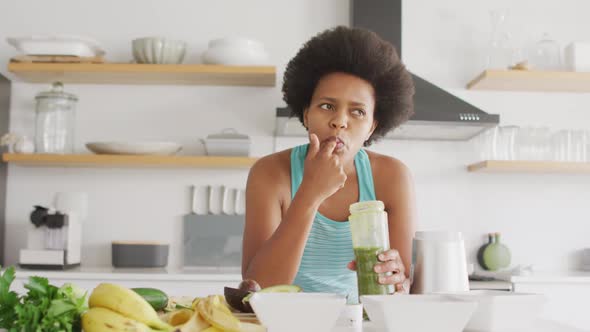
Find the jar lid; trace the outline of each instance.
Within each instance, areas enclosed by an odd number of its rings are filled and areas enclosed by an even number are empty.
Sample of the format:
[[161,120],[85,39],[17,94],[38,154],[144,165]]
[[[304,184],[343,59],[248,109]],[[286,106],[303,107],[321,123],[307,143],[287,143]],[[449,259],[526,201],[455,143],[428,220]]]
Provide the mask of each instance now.
[[384,204],[383,202],[378,200],[373,200],[375,201],[364,201],[351,204],[349,208],[350,214],[360,213],[372,211],[383,211],[384,209]]
[[243,134],[238,133],[236,129],[232,128],[225,128],[219,133],[211,134],[207,136],[207,139],[249,139],[249,135]]
[[67,99],[71,100],[76,101],[78,100],[77,96],[73,94],[64,92],[63,89],[63,83],[59,82],[54,82],[52,85],[52,89],[49,91],[41,92],[35,96],[36,99],[45,98],[56,98]]

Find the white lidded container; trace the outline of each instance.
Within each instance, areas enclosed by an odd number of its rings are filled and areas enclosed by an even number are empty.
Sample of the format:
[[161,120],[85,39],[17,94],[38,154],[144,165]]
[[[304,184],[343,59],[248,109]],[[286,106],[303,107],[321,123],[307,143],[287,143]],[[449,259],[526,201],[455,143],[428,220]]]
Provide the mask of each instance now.
[[206,154],[213,156],[249,156],[251,143],[249,136],[244,134],[238,133],[234,128],[225,128],[221,132],[209,135],[202,141],[205,146]]

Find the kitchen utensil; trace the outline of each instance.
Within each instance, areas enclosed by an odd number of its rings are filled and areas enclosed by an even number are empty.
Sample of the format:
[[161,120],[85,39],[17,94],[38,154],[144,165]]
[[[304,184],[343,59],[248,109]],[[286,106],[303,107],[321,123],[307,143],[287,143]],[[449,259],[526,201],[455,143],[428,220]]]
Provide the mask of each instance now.
[[445,292],[456,292],[469,290],[467,266],[464,243],[461,232],[443,231],[418,231],[413,239],[412,258],[412,264],[410,274],[412,281],[412,292],[418,294],[425,294]]
[[246,194],[245,189],[240,189],[236,191],[235,206],[235,213],[239,215],[244,215],[246,206],[245,202],[245,198]]
[[416,332],[432,331],[443,332],[461,332],[466,325],[477,306],[476,301],[467,301],[440,295],[414,295],[396,294],[392,295],[371,295],[361,296],[362,303],[371,321],[381,331],[393,331]]
[[223,192],[222,197],[222,210],[224,214],[230,215],[234,215],[235,213],[235,205],[236,193],[236,189],[225,186]]
[[8,43],[24,54],[31,55],[64,55],[84,57],[104,56],[105,52],[100,46],[98,42],[87,37],[63,35],[49,36],[33,35],[35,36],[17,37],[10,37],[6,39]]
[[199,215],[203,215],[208,213],[209,186],[197,186],[193,185],[191,189],[191,212]]
[[263,293],[257,292],[250,298],[250,303],[259,320],[268,330],[268,332],[299,332],[303,331],[312,332],[324,332],[329,331],[334,327],[336,322],[346,303],[346,299],[343,295],[324,293]]
[[52,90],[39,93],[36,97],[35,144],[35,149],[37,153],[49,153],[66,154],[73,153],[74,142],[75,109],[78,98],[74,95],[63,91],[63,84],[59,82],[55,82],[52,86]]
[[507,246],[500,242],[500,233],[494,233],[494,242],[487,246],[483,252],[483,256],[484,264],[488,270],[495,271],[503,268],[507,268],[510,264],[511,259],[511,255],[510,251]]
[[209,200],[208,198],[209,206],[209,214],[212,214],[217,215],[222,213],[223,203],[223,198],[224,186],[209,186]]
[[365,201],[352,204],[349,208],[350,212],[349,220],[352,238],[353,248],[357,266],[356,271],[358,282],[358,295],[392,294],[394,291],[393,285],[383,285],[378,282],[379,276],[391,275],[391,273],[383,274],[379,274],[374,271],[374,267],[379,261],[377,256],[382,252],[389,249],[389,234],[388,229],[387,214],[384,210],[384,204],[380,201]]
[[132,40],[132,53],[134,58],[138,63],[153,64],[178,64],[182,63],[186,53],[187,44],[183,41],[160,37],[145,37]]
[[241,267],[242,247],[242,240],[244,228],[244,217],[232,215],[203,215],[189,214],[184,216],[183,243],[183,267],[223,267],[239,269]]
[[542,311],[544,300],[542,295],[501,291],[484,290],[482,291],[472,291],[453,294],[449,294],[449,297],[461,300],[472,301],[476,301],[478,304],[476,309],[465,328],[466,332],[476,331],[480,332],[505,331],[528,331],[536,319]]
[[97,154],[120,154],[143,155],[168,155],[175,154],[183,148],[180,144],[172,142],[90,142],[85,144],[89,150]]
[[160,243],[152,242],[117,241],[112,241],[112,265],[115,267],[165,267],[168,261],[169,245]]
[[218,133],[209,135],[201,142],[205,145],[206,155],[231,156],[249,156],[251,143],[248,135],[238,133],[234,128],[227,128]]
[[202,57],[205,64],[232,65],[242,65],[246,66],[261,65],[269,65],[269,56],[262,43],[259,42],[252,39],[240,38],[222,38],[209,41],[208,45],[208,49],[204,52]]

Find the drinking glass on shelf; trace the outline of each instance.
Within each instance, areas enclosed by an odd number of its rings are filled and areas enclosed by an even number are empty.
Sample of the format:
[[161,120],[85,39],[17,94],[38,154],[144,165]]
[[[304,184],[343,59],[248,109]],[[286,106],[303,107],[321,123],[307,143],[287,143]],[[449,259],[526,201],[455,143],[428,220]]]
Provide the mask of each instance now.
[[558,43],[550,37],[548,33],[544,33],[542,39],[535,44],[531,49],[529,53],[530,61],[534,69],[541,70],[552,70],[557,71],[561,70],[561,49]]
[[491,33],[486,60],[486,65],[488,69],[505,69],[510,65],[512,58],[512,50],[510,47],[510,41],[511,37],[507,27],[507,22],[509,14],[508,9],[498,9],[490,11],[491,27],[492,28]]
[[559,130],[553,137],[553,144],[555,160],[567,162],[584,162],[589,161],[588,151],[588,147],[590,139],[588,132],[581,130]]
[[550,141],[551,135],[549,128],[545,127],[535,127],[530,129],[530,141],[531,147],[530,151],[529,160],[549,160],[551,157],[551,145]]
[[518,126],[511,125],[509,126],[500,126],[498,129],[498,133],[497,138],[494,142],[494,147],[491,149],[496,150],[497,154],[494,159],[501,160],[515,160],[515,142],[516,136],[519,130]]
[[487,129],[479,134],[474,140],[474,149],[479,160],[493,160],[497,158],[497,153],[495,141],[497,140],[498,130],[498,126],[496,126]]

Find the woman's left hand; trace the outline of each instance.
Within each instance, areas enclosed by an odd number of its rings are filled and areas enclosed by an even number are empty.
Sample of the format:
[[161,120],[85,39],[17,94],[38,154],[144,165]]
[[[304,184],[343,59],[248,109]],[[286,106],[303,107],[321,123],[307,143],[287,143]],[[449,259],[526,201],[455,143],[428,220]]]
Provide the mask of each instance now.
[[387,276],[381,276],[378,281],[382,284],[390,284],[395,286],[395,291],[399,293],[409,293],[410,289],[410,279],[406,278],[405,271],[405,267],[397,250],[391,249],[385,251],[378,255],[378,258],[382,263],[375,264],[374,271],[381,274],[391,272],[391,275]]
[[[397,250],[393,249],[389,249],[378,255],[378,258],[382,263],[375,264],[374,271],[380,274],[391,272],[391,275],[379,277],[379,284],[389,284],[394,285],[396,292],[408,294],[410,291],[410,279],[406,278],[405,271],[405,267]],[[348,266],[351,270],[356,270],[356,262],[352,261]]]

